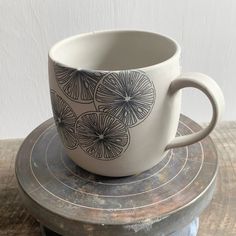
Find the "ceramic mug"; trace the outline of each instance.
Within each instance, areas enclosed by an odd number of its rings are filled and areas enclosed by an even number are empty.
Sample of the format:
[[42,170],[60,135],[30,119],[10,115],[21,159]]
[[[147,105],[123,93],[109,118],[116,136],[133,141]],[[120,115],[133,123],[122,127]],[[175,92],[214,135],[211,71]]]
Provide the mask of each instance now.
[[[126,176],[136,174],[144,171],[159,163],[169,149],[192,144],[204,138],[212,131],[220,117],[224,104],[222,92],[214,80],[205,75],[198,73],[191,73],[181,74],[180,57],[180,47],[174,40],[162,35],[150,32],[131,30],[109,31],[95,32],[74,36],[59,42],[50,49],[49,56],[49,78],[51,99],[54,118],[58,133],[69,157],[82,168],[94,173],[106,176]],[[212,119],[207,127],[196,133],[180,137],[175,137],[179,120],[181,105],[181,89],[187,87],[194,87],[206,94],[212,104],[213,112]]]

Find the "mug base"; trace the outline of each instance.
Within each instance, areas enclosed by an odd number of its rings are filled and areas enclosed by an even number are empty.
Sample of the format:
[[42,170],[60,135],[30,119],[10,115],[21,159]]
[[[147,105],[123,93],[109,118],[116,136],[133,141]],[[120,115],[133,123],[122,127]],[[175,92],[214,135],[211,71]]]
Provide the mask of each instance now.
[[114,178],[118,178],[134,176],[139,175],[153,168],[157,165],[163,161],[163,159],[167,158],[167,156],[171,156],[171,150],[166,150],[160,158],[153,158],[153,160],[160,160],[157,162],[151,163],[145,168],[141,165],[139,169],[141,170],[137,170],[137,166],[134,171],[134,169],[127,170],[127,167],[125,171],[123,168],[119,168],[118,165],[116,165],[112,167],[111,166],[107,168],[103,166],[101,167],[103,168],[97,168],[96,169],[97,165],[90,165],[87,163],[78,163],[77,158],[78,160],[77,156],[75,160],[75,158],[67,153],[67,158],[68,158],[73,161],[74,164],[80,168],[92,174],[94,174],[100,176]]

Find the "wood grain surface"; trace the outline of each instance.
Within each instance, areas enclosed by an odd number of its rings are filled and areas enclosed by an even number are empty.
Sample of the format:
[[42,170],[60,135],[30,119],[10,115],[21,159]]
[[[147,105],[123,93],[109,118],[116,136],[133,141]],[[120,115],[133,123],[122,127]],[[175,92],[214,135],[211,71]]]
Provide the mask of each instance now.
[[[212,138],[218,148],[220,167],[218,177],[218,183],[215,195],[211,204],[208,208],[202,215],[200,221],[200,229],[198,235],[203,236],[209,235],[220,236],[236,235],[236,164],[236,159],[235,155],[236,149],[236,122],[228,122],[220,124],[212,136]],[[38,236],[40,233],[38,223],[27,213],[22,204],[18,193],[14,171],[15,155],[22,141],[20,140],[4,140],[0,142],[0,235],[27,235]]]

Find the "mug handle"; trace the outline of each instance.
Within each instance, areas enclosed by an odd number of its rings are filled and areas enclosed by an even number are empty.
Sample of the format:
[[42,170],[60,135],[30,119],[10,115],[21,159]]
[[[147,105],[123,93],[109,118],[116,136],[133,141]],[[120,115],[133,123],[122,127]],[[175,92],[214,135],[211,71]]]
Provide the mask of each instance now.
[[196,88],[202,91],[209,99],[211,103],[213,110],[212,118],[208,126],[200,131],[189,135],[182,136],[176,137],[167,145],[165,150],[184,146],[192,144],[199,141],[204,138],[213,130],[221,116],[224,108],[224,99],[223,94],[221,90],[214,80],[208,76],[200,73],[190,72],[192,73],[184,73],[174,80],[172,82],[169,88],[169,95],[172,96],[179,90],[183,88],[190,87]]

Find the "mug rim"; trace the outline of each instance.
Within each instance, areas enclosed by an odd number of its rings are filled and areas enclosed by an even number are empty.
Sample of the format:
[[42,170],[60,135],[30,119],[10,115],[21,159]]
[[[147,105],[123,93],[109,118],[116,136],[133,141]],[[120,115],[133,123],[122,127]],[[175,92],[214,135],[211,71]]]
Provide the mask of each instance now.
[[[49,49],[48,56],[52,61],[61,65],[68,68],[79,70],[86,70],[102,72],[120,72],[130,70],[128,71],[135,70],[140,70],[145,71],[159,68],[160,67],[169,63],[175,59],[180,57],[181,52],[181,48],[177,41],[170,37],[163,34],[158,33],[151,31],[146,30],[126,29],[110,29],[106,30],[101,30],[88,32],[84,33],[80,33],[69,37],[67,37],[57,42]],[[53,55],[52,55],[54,50],[62,45],[78,38],[82,38],[94,35],[99,35],[113,33],[135,33],[149,34],[153,35],[157,37],[160,37],[164,39],[170,43],[175,46],[175,52],[170,56],[166,59],[158,63],[149,66],[134,68],[129,69],[111,70],[90,69],[86,68],[77,68],[64,63],[62,63],[59,61],[54,59]]]

